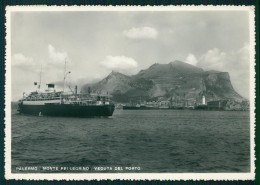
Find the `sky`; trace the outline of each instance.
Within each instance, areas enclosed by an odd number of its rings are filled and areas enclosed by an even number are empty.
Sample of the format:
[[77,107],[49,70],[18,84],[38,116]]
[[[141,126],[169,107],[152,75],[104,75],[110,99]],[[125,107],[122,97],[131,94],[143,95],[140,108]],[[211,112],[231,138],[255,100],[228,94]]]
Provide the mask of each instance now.
[[175,60],[179,60],[202,68],[206,70],[215,70],[229,73],[234,89],[245,98],[249,98],[249,15],[247,11],[189,11],[129,12],[106,11],[78,12],[11,12],[11,34],[12,100],[15,101],[22,97],[23,92],[28,93],[36,89],[33,83],[40,81],[40,70],[41,72],[42,88],[45,88],[47,83],[53,83],[62,84],[64,73],[64,64],[67,60],[67,70],[72,72],[67,75],[66,82],[68,86],[76,85],[81,86],[87,83],[95,82],[107,76],[112,70],[128,75],[133,75],[155,63],[165,64]]

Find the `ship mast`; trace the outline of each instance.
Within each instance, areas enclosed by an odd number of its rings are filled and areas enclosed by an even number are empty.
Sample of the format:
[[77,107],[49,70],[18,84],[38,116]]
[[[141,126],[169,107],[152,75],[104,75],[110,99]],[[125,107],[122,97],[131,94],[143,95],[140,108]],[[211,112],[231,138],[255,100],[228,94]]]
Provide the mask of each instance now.
[[63,85],[63,92],[64,94],[65,84],[65,80],[66,76],[65,78],[66,72],[66,62],[68,61],[65,60],[64,70],[64,74]]
[[68,71],[67,73],[66,69],[67,59],[65,61],[64,69],[64,73],[63,86],[63,94],[65,89],[65,84],[66,76],[70,73],[72,72]]
[[41,85],[42,75],[42,65],[41,65],[40,78],[38,89],[40,90],[41,89]]

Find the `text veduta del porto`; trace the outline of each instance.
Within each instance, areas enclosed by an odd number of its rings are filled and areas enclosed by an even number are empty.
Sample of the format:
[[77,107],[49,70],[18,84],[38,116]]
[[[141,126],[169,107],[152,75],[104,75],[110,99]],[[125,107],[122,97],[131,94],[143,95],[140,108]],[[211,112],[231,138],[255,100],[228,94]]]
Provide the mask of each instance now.
[[141,169],[141,167],[135,167],[129,166],[130,167],[115,166],[117,167],[106,166],[82,167],[62,167],[48,166],[38,167],[30,166],[27,166],[23,167],[16,167],[15,169],[18,171],[140,171]]

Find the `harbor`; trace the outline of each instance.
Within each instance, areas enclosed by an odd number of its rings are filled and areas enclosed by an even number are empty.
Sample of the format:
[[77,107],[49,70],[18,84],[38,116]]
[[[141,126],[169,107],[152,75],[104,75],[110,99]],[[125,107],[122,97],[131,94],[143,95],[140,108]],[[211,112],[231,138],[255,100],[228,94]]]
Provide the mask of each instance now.
[[205,110],[232,111],[247,111],[249,110],[249,106],[248,102],[244,101],[245,102],[237,102],[230,100],[220,100],[208,101],[207,103],[205,96],[202,96],[201,101],[201,102],[194,100],[195,101],[185,100],[183,99],[178,101],[174,98],[170,98],[170,100],[156,101],[144,101],[141,103],[126,103],[128,104],[120,103],[116,104],[116,109],[131,110],[163,110],[167,109],[184,110]]

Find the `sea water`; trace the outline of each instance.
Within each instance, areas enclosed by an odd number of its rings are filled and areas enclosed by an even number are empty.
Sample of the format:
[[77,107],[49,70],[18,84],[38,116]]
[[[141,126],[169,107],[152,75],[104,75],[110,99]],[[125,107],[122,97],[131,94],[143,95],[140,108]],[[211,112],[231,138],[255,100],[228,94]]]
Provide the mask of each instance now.
[[11,126],[12,132],[11,152],[12,168],[12,172],[17,173],[38,172],[58,172],[89,173],[118,172],[157,173],[167,172],[171,173],[186,172],[250,172],[250,135],[249,112],[237,111],[206,111],[182,110],[115,110],[113,116],[108,118],[78,118],[34,116],[23,115],[19,114],[13,109]]

